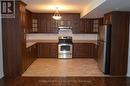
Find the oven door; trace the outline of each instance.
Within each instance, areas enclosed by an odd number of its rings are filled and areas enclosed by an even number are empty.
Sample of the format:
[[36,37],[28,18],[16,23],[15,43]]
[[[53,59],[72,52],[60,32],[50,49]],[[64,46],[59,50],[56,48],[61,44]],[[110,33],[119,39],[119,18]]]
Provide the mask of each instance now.
[[59,43],[58,48],[59,53],[72,53],[72,44],[60,44]]

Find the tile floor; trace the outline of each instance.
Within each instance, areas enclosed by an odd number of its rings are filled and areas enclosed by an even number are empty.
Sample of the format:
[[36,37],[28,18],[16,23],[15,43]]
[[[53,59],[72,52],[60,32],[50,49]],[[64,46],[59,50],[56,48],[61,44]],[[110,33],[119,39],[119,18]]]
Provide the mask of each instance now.
[[97,62],[93,59],[46,59],[40,58],[35,61],[34,62],[24,73],[22,76],[27,77],[74,77],[72,76],[76,77],[77,75],[77,77],[81,76],[79,77],[94,76],[104,76],[104,75],[99,69],[97,65]]

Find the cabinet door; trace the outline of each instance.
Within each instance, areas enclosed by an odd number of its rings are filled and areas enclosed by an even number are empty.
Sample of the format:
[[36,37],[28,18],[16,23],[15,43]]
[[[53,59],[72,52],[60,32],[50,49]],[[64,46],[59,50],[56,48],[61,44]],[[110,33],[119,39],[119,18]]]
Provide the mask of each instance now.
[[57,43],[39,43],[38,46],[38,57],[45,57],[46,58],[51,57],[52,58],[57,57],[58,51]]
[[84,23],[85,25],[84,24],[85,29],[84,27],[85,30],[85,33],[93,33],[93,20],[89,19],[85,19]]
[[31,13],[31,18],[30,16],[31,20],[31,27],[30,32],[33,32],[31,33],[36,32],[40,32],[41,31],[41,27],[40,24],[42,21],[41,22],[39,14],[33,13]]
[[54,57],[57,58],[58,56],[58,44],[50,44],[50,53],[49,51],[50,57]]
[[27,48],[26,49],[26,55],[23,59],[23,72],[28,68],[31,62],[30,60],[31,56],[31,47]]
[[112,14],[110,13],[106,14],[105,15],[103,21],[104,24],[112,24]]
[[32,46],[31,49],[31,55],[32,63],[37,57],[37,51],[38,53],[37,48],[37,44],[36,44]]
[[94,57],[94,48],[95,50],[94,44],[90,44],[84,43],[80,44],[82,43],[75,43],[77,44],[73,44],[73,57],[78,57],[83,58],[81,57],[85,58],[83,57],[88,58]]
[[27,48],[26,49],[26,57],[23,58],[23,73],[33,62],[34,61],[35,61],[37,57],[37,45],[36,44]]
[[49,57],[49,45],[45,43],[38,43],[38,57]]
[[99,26],[103,24],[103,18],[100,18],[96,19],[80,19],[80,26],[79,33],[98,33]]

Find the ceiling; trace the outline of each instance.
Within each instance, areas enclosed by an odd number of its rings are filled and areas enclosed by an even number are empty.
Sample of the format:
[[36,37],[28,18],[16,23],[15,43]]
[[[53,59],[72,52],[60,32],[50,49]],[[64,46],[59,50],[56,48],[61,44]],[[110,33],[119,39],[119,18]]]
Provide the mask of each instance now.
[[85,9],[85,6],[92,0],[23,0],[24,2],[28,4],[27,9],[28,9],[34,12],[37,12],[42,13],[40,12],[45,13],[53,13],[55,8],[58,7],[60,11],[60,12],[65,13],[81,13],[83,9],[84,7]]
[[94,9],[90,11],[92,12],[90,12],[84,16],[82,17],[91,18],[97,18],[105,16],[103,15],[105,14],[112,11],[130,11],[130,0],[106,0],[106,1]]
[[130,11],[130,0],[21,0],[24,1],[27,5],[27,9],[33,12],[42,13],[54,13],[54,12],[57,6],[59,9],[61,14],[62,13],[81,13],[81,17],[86,18],[97,18],[101,17],[106,13],[110,12],[111,11]]

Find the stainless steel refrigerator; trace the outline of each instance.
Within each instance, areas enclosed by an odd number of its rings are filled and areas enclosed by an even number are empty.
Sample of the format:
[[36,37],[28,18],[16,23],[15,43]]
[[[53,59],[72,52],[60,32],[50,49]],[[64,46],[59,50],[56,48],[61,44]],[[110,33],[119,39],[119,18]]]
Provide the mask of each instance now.
[[102,25],[102,27],[101,25],[99,29],[98,40],[98,65],[101,70],[104,74],[109,74],[110,70],[110,57],[111,43],[111,32],[112,34],[111,30],[111,28],[112,30],[111,25]]

